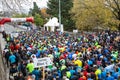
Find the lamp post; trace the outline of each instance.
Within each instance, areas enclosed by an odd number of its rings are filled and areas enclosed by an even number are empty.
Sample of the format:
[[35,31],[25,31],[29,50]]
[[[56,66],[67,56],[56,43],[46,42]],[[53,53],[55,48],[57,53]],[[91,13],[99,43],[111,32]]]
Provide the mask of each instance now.
[[61,27],[61,0],[59,0],[59,27]]

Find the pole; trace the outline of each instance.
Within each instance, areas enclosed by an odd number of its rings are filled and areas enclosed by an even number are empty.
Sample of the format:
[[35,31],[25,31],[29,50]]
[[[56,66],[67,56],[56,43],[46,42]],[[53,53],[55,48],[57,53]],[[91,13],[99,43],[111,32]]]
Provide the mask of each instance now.
[[43,76],[43,79],[41,80],[45,80],[45,67],[43,67],[43,74],[42,72]]
[[61,27],[61,0],[59,0],[59,27]]

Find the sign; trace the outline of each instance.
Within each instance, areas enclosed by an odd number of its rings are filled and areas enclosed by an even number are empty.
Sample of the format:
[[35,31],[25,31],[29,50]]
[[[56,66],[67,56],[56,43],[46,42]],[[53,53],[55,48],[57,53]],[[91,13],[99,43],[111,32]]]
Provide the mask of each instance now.
[[47,58],[40,58],[35,60],[37,61],[34,61],[34,66],[35,68],[48,66],[53,64],[53,63],[49,57],[45,57]]
[[11,37],[18,37],[19,33],[11,33],[11,35],[10,33]]
[[14,22],[25,22],[26,20],[26,18],[11,18],[11,21]]
[[78,33],[78,30],[73,30],[73,33]]

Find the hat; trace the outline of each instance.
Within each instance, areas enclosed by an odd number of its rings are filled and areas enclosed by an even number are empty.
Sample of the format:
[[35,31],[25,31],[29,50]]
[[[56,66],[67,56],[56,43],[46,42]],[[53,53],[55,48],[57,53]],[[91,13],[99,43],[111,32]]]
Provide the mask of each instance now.
[[93,67],[97,67],[97,65],[93,65]]
[[33,48],[28,47],[27,50],[31,50]]
[[4,51],[5,53],[9,51],[10,50],[6,49]]
[[103,56],[100,56],[100,58],[103,58]]

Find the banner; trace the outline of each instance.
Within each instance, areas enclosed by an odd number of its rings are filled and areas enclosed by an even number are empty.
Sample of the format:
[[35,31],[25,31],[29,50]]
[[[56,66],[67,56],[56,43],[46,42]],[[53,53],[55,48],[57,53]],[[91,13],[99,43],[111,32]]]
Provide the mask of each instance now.
[[34,66],[35,68],[48,66],[53,64],[53,63],[49,57],[45,57],[47,58],[39,58],[35,60],[37,61],[34,61]]

